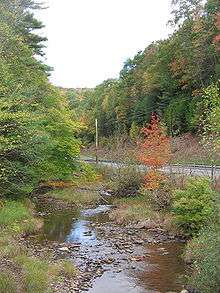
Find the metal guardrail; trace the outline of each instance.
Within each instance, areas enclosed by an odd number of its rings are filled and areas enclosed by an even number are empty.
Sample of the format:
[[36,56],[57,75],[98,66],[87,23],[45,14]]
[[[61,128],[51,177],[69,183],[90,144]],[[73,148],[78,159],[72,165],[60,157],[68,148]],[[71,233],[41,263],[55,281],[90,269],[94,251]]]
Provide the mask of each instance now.
[[[218,170],[220,170],[220,165],[214,165],[196,164],[173,164],[169,165],[164,166],[166,167],[171,166],[178,167],[195,168],[202,168],[207,169],[214,168]],[[104,159],[99,160],[100,163],[105,163],[122,164],[121,162]],[[92,162],[96,162],[96,160],[92,158],[80,158],[80,160],[85,161]],[[139,164],[135,164],[140,166],[142,166]],[[127,163],[122,163],[125,164]]]
[[[161,170],[168,173],[179,174],[191,175],[200,176],[207,176],[211,178],[212,180],[215,178],[220,177],[220,166],[218,165],[191,164],[174,164],[170,165],[167,165],[161,168]],[[128,164],[110,160],[99,160],[100,165],[101,164],[111,164],[115,166],[116,168],[117,164],[120,167],[124,167]],[[96,162],[96,160],[92,158],[81,158],[81,160],[88,162]],[[132,164],[143,170],[149,169],[147,168],[149,167],[143,165],[137,164]]]

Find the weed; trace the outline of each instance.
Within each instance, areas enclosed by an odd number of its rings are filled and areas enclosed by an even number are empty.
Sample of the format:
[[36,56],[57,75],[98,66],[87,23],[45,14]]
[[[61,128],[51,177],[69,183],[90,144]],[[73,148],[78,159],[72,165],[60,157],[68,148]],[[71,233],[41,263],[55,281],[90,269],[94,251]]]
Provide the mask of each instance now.
[[0,293],[15,293],[17,292],[17,288],[16,283],[14,279],[10,273],[2,271],[1,273],[0,271]]
[[61,264],[63,273],[64,273],[64,275],[70,278],[76,277],[77,276],[79,272],[78,270],[70,260],[62,260]]
[[125,222],[137,221],[146,219],[150,217],[152,213],[152,211],[149,206],[148,202],[145,200],[144,196],[135,196],[137,197],[132,197],[119,199],[115,200],[114,203],[118,208],[112,211],[110,215],[110,217],[120,223]]

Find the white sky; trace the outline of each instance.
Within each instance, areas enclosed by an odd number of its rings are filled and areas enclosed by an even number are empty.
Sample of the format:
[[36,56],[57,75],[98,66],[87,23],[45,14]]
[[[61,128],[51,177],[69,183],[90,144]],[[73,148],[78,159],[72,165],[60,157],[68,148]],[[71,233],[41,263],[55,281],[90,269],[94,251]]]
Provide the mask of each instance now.
[[54,68],[54,72],[52,73],[51,82],[58,86],[69,87],[92,87],[100,83],[105,79],[117,77],[126,59],[135,55],[138,51],[143,49],[154,40],[163,39],[168,36],[169,30],[166,24],[170,17],[170,4],[171,0],[44,0],[44,2],[49,8],[40,12],[38,16],[46,26],[43,32],[48,38],[46,53],[46,63]]

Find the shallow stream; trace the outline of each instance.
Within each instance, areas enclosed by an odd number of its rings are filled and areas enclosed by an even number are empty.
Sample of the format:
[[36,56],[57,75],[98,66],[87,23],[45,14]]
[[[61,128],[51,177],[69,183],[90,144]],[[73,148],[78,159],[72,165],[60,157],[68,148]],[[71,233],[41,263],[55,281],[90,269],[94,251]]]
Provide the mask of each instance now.
[[66,210],[46,215],[44,228],[39,237],[39,241],[59,242],[64,247],[70,247],[75,248],[69,253],[63,252],[63,257],[67,257],[73,260],[76,265],[84,272],[80,292],[86,291],[92,293],[126,293],[159,292],[180,292],[182,288],[181,283],[180,275],[184,274],[184,264],[181,258],[184,245],[173,240],[167,241],[157,241],[149,231],[118,225],[109,219],[109,213],[112,207],[108,205],[100,205],[96,208],[74,211]]

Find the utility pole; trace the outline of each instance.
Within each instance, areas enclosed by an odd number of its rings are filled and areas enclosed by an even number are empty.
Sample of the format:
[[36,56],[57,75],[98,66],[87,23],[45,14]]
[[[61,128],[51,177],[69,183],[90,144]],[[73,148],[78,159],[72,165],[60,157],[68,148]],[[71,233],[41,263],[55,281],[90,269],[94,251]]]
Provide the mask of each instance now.
[[98,164],[98,121],[99,120],[95,119],[95,123],[96,133],[96,143],[95,141],[96,147],[96,164]]

